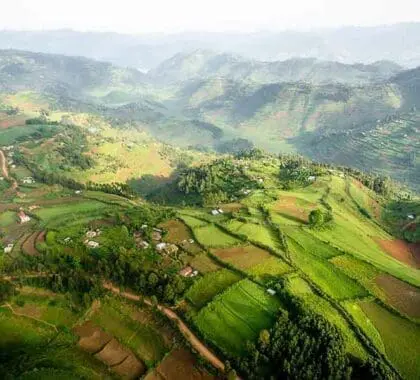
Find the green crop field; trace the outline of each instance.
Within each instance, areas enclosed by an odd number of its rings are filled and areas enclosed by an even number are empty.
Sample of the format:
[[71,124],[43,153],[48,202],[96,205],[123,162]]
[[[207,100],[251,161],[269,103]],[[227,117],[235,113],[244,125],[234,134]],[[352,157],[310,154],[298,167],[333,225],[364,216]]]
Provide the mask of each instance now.
[[202,308],[218,294],[222,292],[227,288],[242,279],[238,274],[226,269],[223,269],[218,271],[209,273],[195,282],[186,293],[185,296],[195,307]]
[[370,319],[367,316],[357,302],[349,301],[345,301],[347,302],[343,302],[343,306],[352,317],[357,324],[380,352],[385,353],[385,348],[381,336]]
[[275,249],[278,248],[278,243],[275,237],[271,231],[262,225],[258,224],[244,223],[238,220],[232,220],[225,224],[228,229],[234,233],[246,235],[250,240],[250,241],[254,241],[265,245],[271,247]]
[[0,214],[0,227],[6,227],[12,224],[16,224],[18,219],[17,218],[17,214],[14,212],[10,211],[6,211],[6,212]]
[[418,343],[420,340],[420,326],[419,326],[388,311],[374,302],[363,302],[359,304],[363,311],[371,321],[376,328],[380,335],[384,344],[387,355],[394,364],[406,379],[411,380],[418,379],[420,364],[420,356],[418,350]]
[[369,291],[380,299],[384,300],[384,294],[381,290],[376,284],[374,280],[378,276],[380,272],[373,266],[356,258],[349,255],[343,255],[331,259],[330,262],[336,266],[348,276],[356,280],[361,284]]
[[333,247],[321,241],[314,236],[314,234],[310,234],[309,229],[302,228],[286,227],[281,229],[285,234],[296,242],[300,246],[306,251],[311,254],[315,255],[320,258],[327,259],[343,254]]
[[292,259],[301,270],[310,277],[312,281],[320,287],[324,291],[331,296],[339,300],[344,299],[363,297],[368,295],[367,291],[359,284],[328,262],[317,257],[304,250],[294,242],[290,241],[289,246],[291,250]]
[[251,267],[246,271],[248,274],[257,276],[257,278],[264,281],[265,279],[270,280],[273,278],[278,278],[278,277],[290,272],[292,269],[287,263],[276,257],[271,257],[264,260],[260,263],[256,265]]
[[312,290],[308,283],[302,278],[298,276],[294,275],[287,277],[287,285],[288,289],[292,294],[299,295],[311,294]]
[[226,247],[236,245],[240,243],[240,241],[234,237],[224,232],[219,228],[212,224],[202,227],[194,228],[194,233],[198,241],[203,245],[210,248]]
[[227,352],[239,354],[244,350],[244,342],[249,341],[254,341],[258,336],[260,330],[270,327],[274,321],[278,310],[281,305],[278,299],[272,296],[268,295],[264,289],[253,283],[248,280],[244,280],[235,284],[223,293],[218,296],[198,313],[193,321],[205,337]]
[[192,216],[187,215],[183,213],[180,213],[180,216],[183,221],[191,228],[202,227],[207,225],[207,222],[203,221]]
[[102,212],[106,206],[102,203],[94,200],[86,201],[78,201],[80,202],[64,203],[59,206],[41,208],[35,211],[35,214],[43,221],[47,223],[53,222],[59,219],[63,219],[70,218],[74,217],[74,219],[80,218],[82,214],[86,214],[94,212]]

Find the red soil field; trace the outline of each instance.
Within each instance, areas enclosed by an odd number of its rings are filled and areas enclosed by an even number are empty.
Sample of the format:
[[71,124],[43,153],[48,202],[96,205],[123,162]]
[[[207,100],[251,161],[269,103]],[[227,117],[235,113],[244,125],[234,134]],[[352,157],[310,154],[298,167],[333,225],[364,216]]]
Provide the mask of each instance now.
[[402,240],[384,240],[375,238],[375,241],[384,251],[396,259],[412,267],[419,269],[420,267],[420,249],[419,244],[410,244]]
[[388,302],[399,311],[409,316],[409,317],[420,318],[420,291],[419,289],[389,275],[380,275],[375,280],[375,281],[385,293]]

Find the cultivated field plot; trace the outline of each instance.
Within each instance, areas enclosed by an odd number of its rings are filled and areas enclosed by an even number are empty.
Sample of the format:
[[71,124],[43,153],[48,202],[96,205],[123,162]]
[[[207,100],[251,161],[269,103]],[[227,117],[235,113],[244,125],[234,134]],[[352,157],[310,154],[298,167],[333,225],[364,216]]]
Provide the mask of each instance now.
[[375,281],[385,294],[387,302],[401,313],[413,318],[420,318],[420,289],[412,286],[393,277],[388,275],[380,275],[375,280]]
[[315,237],[313,233],[307,228],[292,227],[283,227],[282,230],[288,237],[294,241],[306,251],[320,258],[328,259],[337,256],[342,255],[342,253],[333,247],[321,241]]
[[194,233],[198,241],[203,245],[210,248],[215,248],[233,246],[239,244],[240,240],[237,239],[231,235],[227,234],[215,225],[210,223],[209,225],[202,227],[194,228]]
[[300,276],[292,275],[287,277],[287,286],[290,292],[295,295],[300,295],[311,294],[312,290],[308,283],[302,278]]
[[397,239],[390,240],[388,239],[375,239],[375,242],[379,245],[382,250],[397,260],[410,266],[417,269],[420,269],[420,256],[416,255],[414,244],[410,244],[405,241]]
[[183,221],[191,228],[202,227],[207,225],[209,224],[205,221],[201,220],[189,215],[182,213],[180,213],[180,216]]
[[171,380],[186,379],[193,380],[211,380],[216,378],[211,375],[203,368],[198,365],[194,357],[187,349],[181,348],[177,348],[164,358],[162,362],[154,369],[147,374],[144,380],[164,380],[162,379]]
[[167,231],[167,233],[163,239],[166,242],[179,245],[185,250],[193,255],[198,253],[202,251],[199,245],[195,242],[191,243],[191,239],[194,240],[192,235],[189,229],[182,221],[174,219],[160,224],[159,227]]
[[106,206],[102,203],[97,201],[87,201],[81,200],[81,201],[69,203],[67,204],[57,205],[53,207],[47,207],[36,210],[34,212],[41,220],[47,223],[53,222],[57,219],[69,219],[73,216],[75,220],[83,214],[98,211],[103,211]]
[[196,269],[201,273],[208,273],[216,271],[220,269],[221,269],[220,265],[218,264],[213,260],[205,253],[202,253],[197,255],[189,261],[190,265],[195,269]]
[[372,322],[381,336],[388,357],[399,370],[405,379],[412,380],[417,380],[419,375],[420,359],[418,343],[420,340],[420,326],[415,324],[388,311],[374,302],[361,302],[359,304],[362,310]]
[[366,335],[380,352],[385,353],[385,348],[381,337],[379,333],[370,319],[366,315],[361,308],[357,301],[347,301],[343,302],[343,306]]
[[289,247],[291,251],[291,255],[292,259],[298,267],[310,277],[312,281],[316,284],[325,292],[329,295],[338,300],[362,297],[367,296],[368,293],[362,286],[339,270],[332,264],[325,260],[319,258],[304,250],[293,241],[289,241]]
[[372,265],[349,255],[341,255],[328,260],[332,263],[348,276],[354,279],[364,286],[367,290],[380,299],[385,301],[385,295],[381,288],[376,284],[375,279],[381,272]]
[[[370,263],[379,269],[394,276],[410,283],[416,286],[420,286],[420,277],[417,270],[402,263],[393,258],[380,249],[371,236],[375,236],[375,231],[372,230],[370,225],[361,225],[360,228],[356,228],[359,221],[352,219],[354,218],[345,219],[341,216],[335,214],[335,223],[334,228],[324,231],[318,231],[317,233],[322,240],[333,242],[333,245],[345,251],[350,253],[354,256]],[[377,227],[376,236],[380,236],[385,233]]]
[[135,307],[124,302],[120,302],[113,298],[109,298],[106,302],[103,302],[100,308],[91,318],[92,322],[101,327],[104,331],[118,339],[123,345],[130,349],[149,366],[153,365],[160,360],[169,349],[155,321],[151,318],[147,320],[140,321],[138,317],[140,311]]
[[227,248],[217,249],[212,249],[211,252],[221,260],[230,264],[242,270],[251,268],[262,263],[264,261],[272,257],[269,252],[250,244],[244,245]]
[[218,271],[209,273],[204,276],[205,277],[200,278],[190,287],[185,296],[196,308],[202,308],[218,294],[222,293],[227,288],[242,279],[241,276],[227,269],[222,269]]
[[246,235],[250,241],[254,241],[265,245],[275,249],[278,248],[278,242],[276,238],[271,231],[262,225],[258,224],[248,223],[244,223],[238,220],[231,220],[225,224],[226,228],[227,228],[234,233],[239,234]]
[[255,284],[248,280],[242,280],[232,286],[223,293],[218,296],[210,303],[200,311],[198,315],[194,318],[194,322],[206,338],[228,353],[235,354],[240,354],[245,348],[244,342],[249,341],[255,341],[261,329],[269,328],[275,320],[278,311],[281,305],[279,300],[276,297],[268,295],[265,289]]
[[270,206],[271,210],[289,220],[292,222],[307,224],[310,211],[316,208],[318,204],[307,201],[303,199],[289,196],[281,196],[280,199]]
[[292,271],[292,268],[285,262],[279,258],[271,256],[260,263],[246,270],[248,274],[257,276],[258,279],[262,281],[269,281]]

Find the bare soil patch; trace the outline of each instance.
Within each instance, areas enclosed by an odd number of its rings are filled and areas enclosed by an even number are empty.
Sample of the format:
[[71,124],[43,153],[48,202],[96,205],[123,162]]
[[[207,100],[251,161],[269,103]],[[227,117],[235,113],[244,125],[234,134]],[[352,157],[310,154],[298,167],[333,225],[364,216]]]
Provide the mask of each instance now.
[[420,267],[420,249],[417,244],[410,244],[402,240],[386,240],[374,238],[375,242],[387,253],[396,259],[413,267],[419,269]]
[[380,275],[374,280],[384,292],[386,295],[387,301],[394,307],[401,312],[413,318],[420,318],[420,289],[419,289],[389,275]]
[[173,350],[160,364],[156,370],[162,377],[168,380],[176,380],[180,379],[187,380],[195,380],[214,379],[216,378],[198,366],[194,357],[190,352],[181,348]]
[[40,243],[44,243],[45,241],[45,239],[47,231],[43,230],[45,231],[41,231],[38,235],[36,239],[36,244]]
[[35,318],[37,319],[41,318],[42,314],[42,311],[34,304],[25,304],[24,306],[20,307],[14,306],[14,309],[16,313],[31,317],[31,318]]
[[212,253],[222,260],[227,262],[242,269],[247,269],[254,266],[259,264],[266,259],[270,258],[271,256],[268,252],[264,250],[253,245],[246,245],[244,246],[240,246],[215,250],[212,250]]
[[107,365],[111,367],[117,365],[121,363],[130,355],[130,351],[123,346],[113,337],[105,346],[102,350],[95,355],[95,357],[102,361]]
[[112,366],[112,371],[124,379],[136,379],[146,372],[146,366],[131,353],[123,362],[113,367]]
[[35,247],[36,241],[40,233],[41,232],[37,231],[32,234],[26,239],[22,245],[22,249],[24,253],[29,255],[32,256],[38,255],[38,252],[36,248]]
[[308,223],[309,214],[311,210],[316,208],[316,204],[313,204],[309,202],[305,202],[300,199],[298,201],[296,197],[291,197],[283,196],[273,205],[273,210],[280,213],[293,218],[303,223]]
[[78,343],[81,348],[86,351],[93,354],[100,351],[110,342],[112,338],[109,334],[105,333],[102,329],[94,325],[91,321],[87,321],[81,325],[74,327],[73,330],[80,338]]

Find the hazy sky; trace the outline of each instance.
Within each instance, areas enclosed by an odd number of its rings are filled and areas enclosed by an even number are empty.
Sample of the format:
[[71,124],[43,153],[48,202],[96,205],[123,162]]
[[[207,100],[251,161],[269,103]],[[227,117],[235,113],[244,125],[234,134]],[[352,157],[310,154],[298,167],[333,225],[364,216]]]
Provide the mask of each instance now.
[[248,31],[263,30],[308,29],[315,27],[331,27],[343,25],[374,25],[413,21],[420,21],[420,0],[286,0],[130,0],[0,0],[0,29],[46,29],[71,28],[81,30],[102,30],[129,33],[158,32],[176,32],[189,30],[212,31]]

